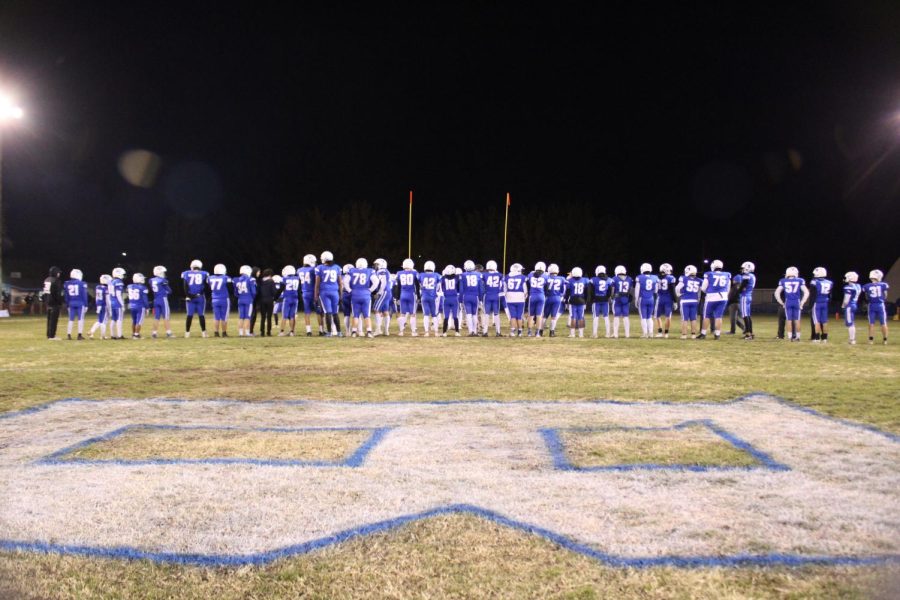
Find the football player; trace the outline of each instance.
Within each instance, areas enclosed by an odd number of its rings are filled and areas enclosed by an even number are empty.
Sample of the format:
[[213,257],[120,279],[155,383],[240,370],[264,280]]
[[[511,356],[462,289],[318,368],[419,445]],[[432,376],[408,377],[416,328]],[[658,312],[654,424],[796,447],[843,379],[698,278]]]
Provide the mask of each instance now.
[[[250,323],[257,291],[257,285],[256,280],[253,276],[253,268],[247,264],[240,267],[240,276],[233,281],[234,290],[237,297],[238,303],[239,322],[238,327],[239,337],[254,337],[250,330]],[[264,325],[261,321],[261,332],[263,329]]]
[[869,344],[874,344],[874,327],[876,323],[880,323],[883,336],[883,344],[887,345],[888,335],[888,324],[885,304],[887,297],[889,287],[887,283],[883,281],[883,274],[881,270],[876,269],[869,272],[869,276],[870,282],[862,286],[862,290],[868,303],[869,337]]
[[314,301],[315,291],[316,265],[316,258],[313,254],[308,254],[303,257],[303,266],[296,271],[300,279],[304,316],[304,320],[307,338],[312,336],[311,321],[310,315],[315,312],[318,323],[319,336],[324,336],[323,318],[320,305]]
[[504,278],[502,274],[497,271],[498,267],[496,261],[490,259],[486,264],[486,270],[484,274],[484,285],[485,289],[484,304],[484,316],[483,314],[485,336],[489,326],[489,321],[492,320],[495,328],[495,337],[502,337],[500,317],[500,301],[505,291]]
[[299,304],[300,284],[300,279],[296,273],[296,268],[292,265],[286,265],[282,270],[283,285],[282,314],[282,318],[279,336],[287,335],[292,338],[295,334],[296,315]]
[[591,278],[590,282],[591,288],[593,323],[593,333],[592,337],[596,339],[598,336],[598,326],[600,317],[603,318],[605,326],[605,337],[609,338],[611,333],[609,307],[610,299],[612,292],[613,280],[607,276],[605,265],[598,265],[595,270],[595,276]]
[[668,338],[669,330],[671,326],[671,319],[672,313],[676,306],[674,294],[676,283],[675,277],[672,275],[673,269],[670,263],[663,263],[660,267],[657,302],[655,308],[654,315],[656,319],[657,331],[656,337],[661,337]]
[[626,338],[630,337],[630,322],[629,315],[630,311],[632,287],[634,282],[627,274],[626,268],[622,265],[617,265],[614,270],[615,276],[613,280],[612,289],[614,298],[613,305],[614,312],[613,327],[613,338],[618,338],[619,326],[620,319],[624,320],[624,330]]
[[340,289],[342,278],[342,268],[334,263],[333,254],[329,251],[325,251],[320,256],[321,264],[316,267],[316,284],[314,292],[314,302],[321,303],[325,318],[325,324],[326,336],[331,337],[333,327],[338,337],[343,337],[339,319],[337,315],[340,307]]
[[484,285],[482,274],[476,270],[474,261],[467,259],[464,263],[464,272],[459,279],[460,287],[460,292],[465,313],[466,323],[469,338],[478,336],[478,325],[477,320],[478,316],[479,302],[483,291]]
[[521,264],[515,263],[511,265],[509,274],[506,280],[506,298],[507,306],[510,312],[510,337],[521,337],[523,333],[524,325],[523,319],[527,296],[528,296],[528,278],[524,276],[522,272],[523,268]]
[[738,287],[739,301],[739,307],[740,315],[744,322],[744,340],[750,340],[754,339],[751,311],[752,309],[752,298],[756,283],[755,266],[753,262],[747,261],[741,264],[741,273],[734,278],[734,284]]
[[681,325],[681,339],[686,339],[689,329],[692,340],[696,338],[697,330],[698,311],[700,291],[702,282],[697,276],[697,268],[693,265],[688,265],[684,270],[684,275],[679,277],[678,283],[676,287],[676,294],[678,297],[680,305]]
[[452,319],[454,324],[455,334],[458,338],[461,335],[459,329],[459,308],[458,304],[459,282],[459,278],[456,272],[456,268],[452,264],[445,267],[439,284],[439,291],[443,297],[443,329],[442,336],[446,337],[448,326],[448,320]]
[[214,320],[214,337],[220,337],[221,330],[221,337],[227,337],[227,323],[230,313],[230,304],[232,280],[227,274],[227,267],[223,264],[218,264],[214,266],[214,274],[208,278],[211,295]]
[[387,266],[387,260],[378,257],[373,263],[375,274],[379,283],[374,300],[373,308],[375,312],[376,324],[376,335],[383,335],[388,336],[390,329],[391,306],[393,298],[393,280]]
[[810,283],[811,291],[813,296],[811,313],[814,326],[813,342],[827,343],[828,338],[827,325],[829,313],[829,304],[833,288],[833,282],[827,278],[827,270],[823,267],[818,267],[813,270],[813,278]]
[[653,321],[659,285],[659,279],[656,275],[652,274],[652,266],[648,263],[643,263],[640,268],[640,273],[636,279],[634,289],[634,297],[635,305],[641,320],[642,338],[653,338]]
[[353,320],[350,337],[362,335],[363,320],[365,321],[366,337],[373,337],[370,312],[372,307],[372,296],[379,291],[383,284],[376,272],[368,267],[368,261],[364,258],[358,258],[354,268],[350,269],[344,281],[344,290],[350,292],[351,298],[351,308]]
[[193,317],[197,314],[203,338],[207,337],[206,330],[205,311],[206,299],[205,294],[210,273],[202,270],[202,262],[198,260],[193,260],[190,265],[190,270],[184,271],[181,276],[186,300],[187,314],[186,319],[185,338],[189,338]]
[[790,342],[800,342],[800,316],[803,308],[809,297],[809,291],[803,279],[799,277],[799,270],[795,267],[789,267],[785,273],[785,277],[780,280],[775,292],[776,301],[785,309],[786,320],[790,323],[791,333]]
[[547,271],[546,298],[543,315],[545,324],[549,318],[549,337],[555,337],[557,323],[561,310],[564,305],[563,299],[566,295],[567,289],[567,279],[559,275],[559,266],[556,264],[550,264]]
[[[579,338],[584,338],[585,316],[585,311],[586,305],[590,303],[591,283],[588,279],[583,277],[583,270],[579,267],[574,267],[565,285],[565,295],[566,301],[569,305],[574,327],[569,331],[569,337],[575,337],[576,329]],[[553,329],[551,329],[551,337],[553,334]]]
[[722,319],[727,306],[732,277],[730,273],[722,270],[724,266],[721,260],[713,260],[710,266],[711,270],[705,273],[701,286],[701,290],[705,295],[701,332],[697,339],[705,339],[708,331],[712,329],[715,339],[719,340],[721,335]]
[[845,274],[844,279],[845,284],[843,288],[843,299],[841,307],[844,312],[845,322],[848,331],[849,345],[856,345],[856,336],[855,317],[857,310],[859,298],[862,292],[862,289],[858,282],[859,275],[855,272],[851,271]]
[[78,325],[77,336],[77,340],[83,340],[84,321],[89,305],[87,286],[83,281],[83,274],[81,270],[77,269],[72,269],[70,273],[70,279],[64,283],[63,287],[65,304],[66,302],[68,309],[67,340],[72,340],[72,331],[74,322],[77,321]]
[[419,274],[418,279],[424,318],[424,336],[428,336],[433,329],[434,335],[438,335],[438,318],[437,293],[439,286],[441,276],[435,272],[435,263],[429,260],[424,263],[423,272]]
[[397,273],[398,286],[399,290],[400,312],[398,319],[399,327],[399,335],[403,336],[408,321],[411,329],[411,334],[414,338],[418,335],[417,328],[417,302],[419,287],[419,275],[415,268],[415,262],[410,258],[406,258],[402,264],[402,270]]
[[132,339],[140,339],[141,335],[141,330],[145,314],[149,304],[148,290],[145,284],[145,277],[140,273],[135,273],[132,279],[132,283],[127,286],[126,291],[132,326]]
[[111,279],[109,275],[105,274],[100,276],[100,282],[95,288],[95,305],[98,318],[97,322],[91,327],[88,338],[93,339],[96,329],[100,330],[101,339],[106,339],[106,328],[109,317],[107,306],[108,285]]
[[124,300],[124,283],[125,271],[122,267],[117,267],[112,270],[112,277],[108,286],[108,292],[107,296],[110,320],[110,339],[119,340],[124,339],[123,334],[123,324],[125,303]]
[[[528,276],[528,290],[529,294],[528,298],[528,336],[536,335],[538,337],[542,337],[543,333],[543,320],[544,308],[546,301],[546,296],[547,276],[545,275],[546,267],[545,262],[537,262],[533,270]],[[532,332],[532,323],[534,326],[534,335]]]
[[149,287],[152,294],[154,321],[151,334],[151,338],[157,338],[160,320],[163,319],[167,338],[172,338],[173,336],[171,331],[169,297],[172,292],[166,277],[167,271],[164,266],[156,266],[153,270],[154,277],[151,278]]

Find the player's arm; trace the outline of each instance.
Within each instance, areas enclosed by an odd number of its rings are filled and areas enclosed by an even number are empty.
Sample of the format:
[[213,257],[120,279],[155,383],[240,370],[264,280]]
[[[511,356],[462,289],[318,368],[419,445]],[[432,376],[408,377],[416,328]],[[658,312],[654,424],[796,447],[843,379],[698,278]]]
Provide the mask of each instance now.
[[640,307],[640,289],[641,285],[636,278],[633,288],[633,293],[634,297],[635,307],[639,309]]
[[[382,285],[384,283],[377,277],[371,278],[370,293],[374,294]],[[399,291],[399,284],[397,287]],[[348,289],[349,292],[349,286]]]
[[708,286],[709,282],[707,277],[704,277],[701,286],[700,291],[705,294],[707,291]]
[[800,303],[801,310],[802,308],[810,297],[810,292],[807,286],[802,284],[801,289],[801,290],[803,294]]
[[783,307],[784,305],[784,301],[782,297],[783,287],[780,283],[775,291],[774,295],[775,297],[776,302]]
[[191,299],[194,297],[189,291],[188,279],[184,276],[182,276],[182,281],[184,294],[186,298]]
[[843,300],[841,306],[842,310],[848,307],[849,305],[851,296],[851,292],[847,290],[844,290]]

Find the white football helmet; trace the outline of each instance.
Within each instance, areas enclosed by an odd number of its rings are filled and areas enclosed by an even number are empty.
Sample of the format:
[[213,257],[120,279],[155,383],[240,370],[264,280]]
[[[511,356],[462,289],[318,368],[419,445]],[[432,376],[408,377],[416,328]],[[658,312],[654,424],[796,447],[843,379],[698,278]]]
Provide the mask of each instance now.
[[462,275],[463,271],[461,268],[457,267],[455,270],[455,274],[458,275]]
[[684,274],[687,276],[696,276],[697,272],[697,267],[693,265],[687,265],[684,270]]
[[125,277],[125,272],[124,268],[119,267],[112,269],[112,277],[117,279],[121,279]]
[[541,272],[546,271],[546,265],[544,262],[540,261],[535,264],[534,269],[535,272]]
[[468,272],[476,270],[475,269],[475,263],[471,260],[467,260],[464,262],[463,269]]
[[435,271],[436,267],[434,262],[429,260],[424,263],[424,267],[423,267],[425,271]]
[[292,276],[296,274],[296,270],[294,266],[290,265],[286,265],[282,270],[282,275],[283,277]]
[[743,273],[753,273],[755,270],[755,265],[754,263],[749,261],[744,261],[746,262],[742,263],[741,268]]
[[133,283],[138,284],[144,284],[145,282],[145,278],[143,274],[139,273],[135,273],[133,276]]
[[652,272],[652,266],[648,263],[643,263],[640,267],[640,273],[648,273]]
[[816,267],[813,271],[813,277],[818,278],[823,278],[827,276],[827,272],[825,268],[823,267]]
[[[356,268],[360,269],[364,269],[368,267],[368,263],[366,259],[364,258],[358,258],[355,264]],[[378,262],[376,259],[375,265],[376,267],[378,266]]]
[[713,260],[709,267],[714,271],[723,269],[724,265],[722,261],[717,259]]
[[157,266],[153,268],[153,273],[155,277],[163,277],[165,276],[167,271],[165,266]]
[[616,266],[614,271],[615,275],[619,276],[620,275],[626,275],[627,271],[626,267],[622,265],[617,265],[619,266]]
[[240,267],[239,272],[241,275],[250,276],[252,275],[252,267],[248,265],[244,265]]
[[667,263],[663,263],[660,267],[660,272],[665,275],[671,275],[673,271],[673,268],[671,264]]
[[495,260],[489,260],[486,264],[486,270],[491,271],[498,271],[498,266]]
[[101,284],[105,285],[109,284],[112,278],[108,274],[105,274],[101,275],[99,280]]
[[303,265],[305,266],[309,266],[313,267],[316,266],[316,258],[313,254],[308,254],[303,257]]
[[[387,267],[387,263],[385,259],[379,258],[373,262],[374,267],[377,269],[386,269]],[[366,267],[362,267],[360,268],[364,268]]]
[[788,267],[785,272],[785,277],[799,277],[799,272],[798,268],[794,267]]
[[223,264],[216,264],[214,267],[214,274],[219,275],[224,275],[227,273],[227,269],[225,265]]
[[579,278],[583,277],[583,272],[581,268],[579,267],[574,267],[571,272],[572,277]]
[[353,265],[348,263],[348,264],[343,265],[342,269],[342,273],[345,275],[349,273],[349,272],[353,267]]
[[328,262],[333,262],[334,258],[332,252],[328,251],[323,251],[320,256],[320,259],[323,263]]
[[451,264],[446,266],[445,267],[442,273],[444,276],[448,276],[456,274],[456,268]]
[[272,276],[272,280],[276,283],[278,284],[282,283],[283,279],[282,276],[276,274]]
[[548,267],[548,273],[558,275],[559,273],[559,267],[556,263],[551,263]]
[[876,269],[869,272],[869,279],[875,281],[879,282],[882,281],[883,277],[883,272],[880,270]]
[[510,274],[513,275],[518,275],[522,273],[523,267],[520,263],[515,263],[510,266]]
[[845,273],[844,280],[846,282],[851,283],[855,283],[858,281],[859,277],[857,273],[852,271]]
[[70,272],[70,277],[71,279],[82,280],[83,278],[83,274],[81,270],[77,269],[72,269]]
[[406,258],[408,259],[404,259],[402,265],[403,269],[408,270],[412,270],[415,266],[414,261],[410,258]]
[[606,275],[606,267],[603,265],[598,265],[595,270],[595,275],[598,276],[602,275]]
[[193,270],[197,270],[202,269],[202,263],[200,260],[194,259],[190,264],[190,269]]

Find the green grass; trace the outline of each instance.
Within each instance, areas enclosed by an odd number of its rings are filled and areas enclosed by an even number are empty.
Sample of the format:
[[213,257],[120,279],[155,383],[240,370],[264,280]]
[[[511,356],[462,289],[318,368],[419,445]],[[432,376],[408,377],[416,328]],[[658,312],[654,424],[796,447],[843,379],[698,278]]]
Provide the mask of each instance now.
[[[867,346],[863,327],[860,346],[847,346],[844,326],[833,321],[830,344],[776,342],[774,320],[755,318],[758,340],[749,343],[729,336],[720,341],[547,339],[390,338],[333,340],[316,338],[184,339],[178,317],[173,340],[47,342],[41,318],[0,319],[0,411],[19,409],[66,397],[105,399],[150,397],[264,399],[410,400],[489,398],[499,400],[528,399],[564,401],[597,398],[632,400],[723,401],[754,391],[764,391],[823,412],[900,433],[900,346]],[[868,598],[878,586],[897,587],[897,570],[834,568],[784,569],[629,570],[608,568],[527,534],[505,530],[470,517],[455,516],[413,524],[398,531],[365,538],[261,568],[204,569],[155,564],[14,553],[0,555],[0,597],[127,598],[398,597],[735,598]]]
[[569,462],[578,467],[593,467],[632,464],[642,464],[745,467],[757,465],[758,461],[751,455],[727,442],[702,425],[694,425],[680,430],[655,430],[651,432],[633,429],[613,429],[601,431],[562,431],[561,436]]

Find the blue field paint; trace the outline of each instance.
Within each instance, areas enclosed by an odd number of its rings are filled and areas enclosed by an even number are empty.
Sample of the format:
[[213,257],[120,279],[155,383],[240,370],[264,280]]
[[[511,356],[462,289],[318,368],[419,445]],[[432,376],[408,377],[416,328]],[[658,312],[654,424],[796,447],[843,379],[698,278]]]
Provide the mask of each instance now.
[[364,536],[389,531],[417,521],[449,514],[467,514],[479,517],[494,523],[540,537],[571,551],[588,557],[608,566],[640,569],[664,566],[692,568],[761,566],[766,567],[780,566],[799,567],[811,565],[844,565],[855,566],[893,564],[900,563],[900,554],[889,554],[866,556],[838,555],[804,555],[784,553],[754,554],[740,554],[717,556],[674,556],[632,557],[606,553],[547,529],[512,519],[493,511],[467,504],[454,504],[350,528],[322,538],[269,551],[250,554],[221,554],[183,553],[144,550],[126,546],[111,547],[0,540],[0,551],[22,551],[120,559],[139,560],[197,566],[220,567],[268,564],[276,560],[304,554]]
[[[681,422],[673,426],[663,427],[632,427],[614,426],[595,428],[544,428],[538,430],[550,452],[555,470],[590,472],[648,470],[667,470],[696,472],[719,471],[743,471],[761,469],[776,471],[790,471],[789,467],[772,459],[768,454],[754,447],[748,442],[725,430],[709,419],[700,419]],[[701,465],[640,463],[597,466],[578,466],[571,463],[566,455],[565,446],[560,435],[561,431],[581,432],[585,433],[611,431],[642,431],[646,432],[682,430],[697,425],[705,427],[731,445],[751,455],[760,464],[751,466]]]
[[[363,427],[327,427],[293,428],[267,427],[254,428],[231,426],[213,426],[197,425],[193,426],[144,424],[135,424],[118,428],[105,434],[87,439],[52,453],[38,460],[35,464],[48,465],[110,465],[129,466],[195,464],[221,465],[238,464],[284,467],[360,467],[370,452],[392,428],[388,427],[373,428]],[[262,459],[229,457],[194,459],[187,458],[171,459],[99,459],[65,458],[71,453],[94,444],[105,442],[132,431],[149,429],[170,430],[176,431],[205,430],[276,432],[355,431],[370,431],[370,436],[351,454],[342,461],[311,461],[288,459]]]
[[757,397],[765,397],[793,410],[850,427],[870,432],[884,437],[894,442],[900,442],[900,435],[885,431],[874,426],[838,417],[831,416],[781,397],[764,392],[751,392],[733,399],[720,401],[634,401],[601,399],[562,401],[534,400],[506,400],[480,399],[414,401],[339,401],[299,400],[267,400],[263,401],[224,399],[198,399],[192,400],[163,398],[139,399],[120,398],[103,400],[75,398],[67,398],[55,400],[21,410],[0,413],[0,420],[19,417],[42,411],[62,403],[103,403],[113,401],[138,401],[142,400],[172,403],[195,403],[250,404],[273,405],[302,405],[318,403],[355,405],[359,404],[380,405],[464,405],[469,404],[482,405],[529,404],[555,404],[559,403],[634,406],[725,406],[749,401]]

